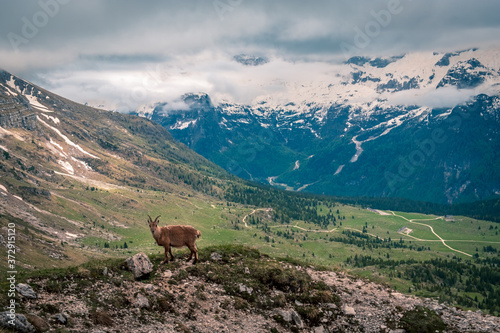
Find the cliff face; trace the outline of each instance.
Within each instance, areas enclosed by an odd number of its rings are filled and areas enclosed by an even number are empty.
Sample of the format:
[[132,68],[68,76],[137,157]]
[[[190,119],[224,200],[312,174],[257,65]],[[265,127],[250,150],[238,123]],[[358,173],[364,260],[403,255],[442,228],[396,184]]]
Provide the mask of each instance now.
[[32,130],[36,128],[37,122],[36,115],[26,102],[21,100],[21,98],[10,98],[4,95],[2,96],[0,93],[0,126],[5,128],[20,127],[24,128],[28,130]]
[[[23,96],[19,94],[16,88],[20,85],[21,81],[18,79],[16,80],[10,73],[0,70],[0,83],[4,84],[0,86],[0,126],[6,128],[21,127],[30,130],[36,129],[37,121],[36,115],[31,107],[29,101]],[[27,86],[26,81],[23,85]]]

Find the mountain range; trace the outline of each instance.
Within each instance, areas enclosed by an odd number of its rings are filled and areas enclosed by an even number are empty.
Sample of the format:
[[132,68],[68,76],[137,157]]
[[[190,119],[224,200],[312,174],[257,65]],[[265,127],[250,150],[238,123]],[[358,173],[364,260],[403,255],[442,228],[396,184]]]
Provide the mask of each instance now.
[[[174,138],[235,175],[290,190],[340,196],[397,197],[439,203],[457,203],[496,198],[500,195],[500,115],[499,111],[500,99],[499,49],[471,49],[448,53],[426,52],[375,58],[356,56],[345,61],[331,77],[330,81],[290,82],[275,83],[285,87],[282,91],[259,97],[248,105],[221,100],[216,103],[206,93],[188,93],[179,98],[179,104],[186,106],[178,109],[166,102],[156,102],[141,106],[131,113],[151,119],[165,127]],[[266,66],[270,59],[240,55],[234,58],[244,66]]]

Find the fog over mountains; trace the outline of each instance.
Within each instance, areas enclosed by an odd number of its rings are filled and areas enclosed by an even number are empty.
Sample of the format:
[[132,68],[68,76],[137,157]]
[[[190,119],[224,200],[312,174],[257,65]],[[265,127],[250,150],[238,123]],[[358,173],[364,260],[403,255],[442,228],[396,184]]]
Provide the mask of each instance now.
[[[134,113],[155,120],[167,128],[175,138],[236,175],[296,191],[309,191],[322,194],[357,196],[395,196],[427,201],[451,203],[491,198],[500,194],[500,178],[498,170],[499,95],[500,79],[498,61],[499,49],[474,49],[447,53],[429,52],[412,53],[383,58],[351,57],[328,79],[305,82],[278,82],[286,88],[257,97],[251,104],[232,103],[228,101],[215,102],[204,92],[185,94],[172,103],[160,101],[143,105]],[[245,66],[257,66],[263,68],[268,65],[257,57],[240,57],[234,60],[246,59]]]

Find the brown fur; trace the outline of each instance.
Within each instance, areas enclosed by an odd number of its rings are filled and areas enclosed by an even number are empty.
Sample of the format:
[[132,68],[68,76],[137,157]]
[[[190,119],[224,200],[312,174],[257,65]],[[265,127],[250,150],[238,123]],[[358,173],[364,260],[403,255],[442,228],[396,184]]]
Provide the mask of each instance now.
[[193,264],[196,264],[198,257],[198,251],[195,242],[201,236],[201,232],[190,226],[182,225],[177,225],[158,227],[159,219],[160,215],[153,220],[148,214],[149,219],[148,223],[153,236],[158,246],[163,246],[165,249],[165,260],[161,263],[169,263],[168,255],[170,252],[171,260],[175,260],[170,247],[181,247],[185,246],[189,248],[191,252],[187,261],[191,260],[194,254]]

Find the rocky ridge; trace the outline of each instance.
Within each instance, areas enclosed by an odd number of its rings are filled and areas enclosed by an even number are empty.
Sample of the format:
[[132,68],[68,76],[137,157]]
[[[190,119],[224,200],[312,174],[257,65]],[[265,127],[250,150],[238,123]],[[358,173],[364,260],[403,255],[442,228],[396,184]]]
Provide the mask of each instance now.
[[66,274],[32,277],[26,282],[35,290],[36,298],[20,296],[19,301],[28,321],[40,331],[62,329],[71,332],[175,332],[339,332],[500,332],[500,318],[460,309],[431,300],[405,295],[378,284],[350,276],[346,273],[317,269],[299,264],[271,259],[250,248],[218,248],[202,250],[198,265],[175,262],[160,267],[160,257],[153,256],[154,269],[152,273],[137,281],[124,263],[71,269]]

